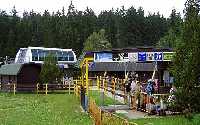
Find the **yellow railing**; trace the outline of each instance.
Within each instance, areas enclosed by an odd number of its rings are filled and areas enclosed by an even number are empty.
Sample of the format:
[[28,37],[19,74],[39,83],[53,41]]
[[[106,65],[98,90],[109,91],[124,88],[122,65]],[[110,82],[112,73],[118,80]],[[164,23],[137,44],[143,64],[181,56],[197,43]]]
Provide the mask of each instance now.
[[90,115],[91,115],[95,122],[95,125],[137,125],[136,123],[132,123],[128,122],[129,121],[116,115],[109,112],[104,111],[99,108],[96,104],[94,100],[90,98],[89,103],[89,108],[88,110]]
[[95,121],[95,125],[102,125],[102,121],[101,117],[102,113],[101,115],[102,112],[101,109],[97,106],[94,100],[90,99],[89,104],[89,109],[88,110],[90,114],[94,120]]

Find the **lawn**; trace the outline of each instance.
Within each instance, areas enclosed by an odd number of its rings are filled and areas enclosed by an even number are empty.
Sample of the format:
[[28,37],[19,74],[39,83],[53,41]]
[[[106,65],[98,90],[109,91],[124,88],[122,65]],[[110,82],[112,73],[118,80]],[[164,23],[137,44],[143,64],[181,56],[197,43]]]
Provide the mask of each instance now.
[[93,123],[91,118],[85,113],[81,110],[79,101],[72,93],[71,95],[65,94],[53,94],[45,95],[39,94],[41,95],[31,94],[16,94],[16,95],[4,93],[0,93],[0,124],[3,125],[57,125],[92,125]]
[[153,118],[148,118],[133,120],[129,120],[131,121],[138,124],[139,125],[200,125],[200,115],[195,115],[193,119],[190,120],[185,118],[184,116],[169,116],[165,117]]
[[[104,96],[102,96],[100,92],[97,90],[91,90],[93,91],[89,91],[89,97],[95,100],[96,104],[100,106],[100,105],[109,106],[107,105],[112,105],[117,104],[115,105],[120,104],[122,104],[116,100],[113,99],[109,97],[104,94]],[[104,102],[103,100],[104,97]]]

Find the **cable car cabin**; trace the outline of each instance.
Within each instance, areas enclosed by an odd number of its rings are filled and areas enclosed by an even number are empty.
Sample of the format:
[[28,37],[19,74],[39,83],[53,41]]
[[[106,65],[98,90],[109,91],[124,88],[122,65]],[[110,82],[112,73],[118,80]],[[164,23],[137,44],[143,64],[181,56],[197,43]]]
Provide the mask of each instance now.
[[42,64],[45,58],[48,54],[52,54],[57,57],[58,64],[64,65],[67,64],[72,64],[76,62],[77,61],[76,56],[74,52],[72,49],[68,49],[52,48],[36,47],[29,47],[27,48],[20,48],[16,55],[15,62],[16,63],[24,64],[25,63],[38,63]]

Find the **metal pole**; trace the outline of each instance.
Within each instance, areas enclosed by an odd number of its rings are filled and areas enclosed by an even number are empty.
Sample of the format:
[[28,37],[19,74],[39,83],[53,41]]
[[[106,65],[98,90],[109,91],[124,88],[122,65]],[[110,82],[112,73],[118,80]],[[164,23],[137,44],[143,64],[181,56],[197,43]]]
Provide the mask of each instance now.
[[86,59],[86,74],[85,72],[86,78],[86,95],[90,94],[89,93],[89,89],[88,76],[88,68],[89,70],[88,63],[88,59]]

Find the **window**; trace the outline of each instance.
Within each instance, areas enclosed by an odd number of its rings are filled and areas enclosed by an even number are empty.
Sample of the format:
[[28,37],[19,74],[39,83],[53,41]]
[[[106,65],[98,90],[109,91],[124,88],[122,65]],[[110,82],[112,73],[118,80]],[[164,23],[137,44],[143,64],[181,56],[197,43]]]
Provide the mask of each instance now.
[[38,50],[39,60],[40,61],[44,61],[45,56],[45,52],[42,50]]
[[69,58],[68,61],[74,61],[74,57],[73,53],[69,51],[68,54]]
[[37,49],[33,49],[31,50],[32,54],[32,61],[38,61],[38,50]]
[[68,51],[52,50],[47,50],[37,49],[33,49],[31,50],[32,54],[32,61],[44,61],[45,57],[49,55],[50,54],[51,54],[56,57],[56,60],[59,61],[74,61],[74,56],[72,51]]
[[17,63],[24,63],[27,50],[25,49],[20,49],[19,55],[17,61]]
[[64,61],[63,54],[63,52],[62,51],[58,51],[57,53],[58,59],[58,61]]
[[72,52],[70,51],[68,52],[64,51],[63,54],[63,61],[74,61],[74,56]]

